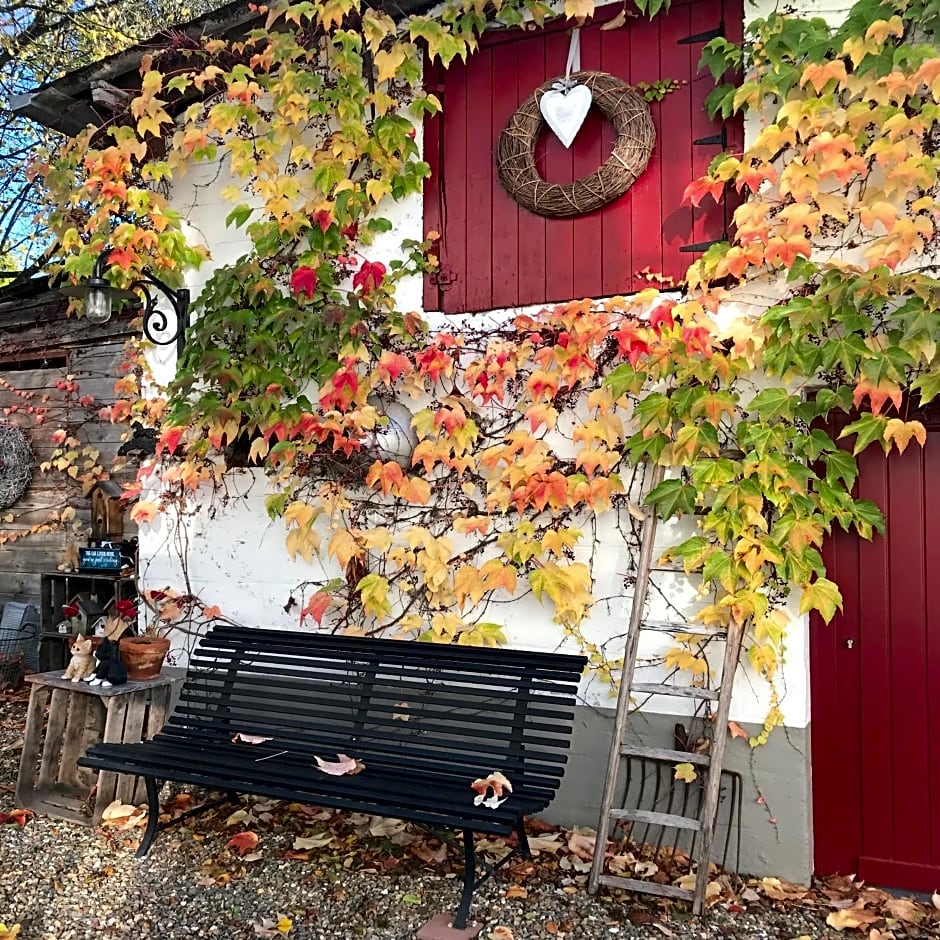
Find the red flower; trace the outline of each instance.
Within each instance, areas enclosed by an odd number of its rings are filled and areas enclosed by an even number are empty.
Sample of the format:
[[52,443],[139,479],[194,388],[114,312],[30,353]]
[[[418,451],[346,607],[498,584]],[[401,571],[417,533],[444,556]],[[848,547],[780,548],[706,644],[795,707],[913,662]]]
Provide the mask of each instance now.
[[364,260],[359,270],[353,277],[353,288],[361,290],[364,297],[381,286],[386,272],[386,268],[383,263]]
[[308,266],[302,266],[295,269],[292,274],[290,280],[290,289],[296,295],[305,294],[308,300],[312,298],[317,285],[317,275],[315,269]]

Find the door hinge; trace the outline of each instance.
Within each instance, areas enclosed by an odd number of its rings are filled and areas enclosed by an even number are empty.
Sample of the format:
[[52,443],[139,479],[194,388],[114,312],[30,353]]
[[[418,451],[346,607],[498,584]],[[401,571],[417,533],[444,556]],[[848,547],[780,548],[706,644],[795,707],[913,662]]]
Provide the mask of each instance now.
[[727,144],[726,130],[723,125],[719,132],[709,136],[703,137],[693,140],[693,145],[716,145],[724,148]]
[[458,274],[451,268],[447,266],[441,266],[435,273],[431,275],[431,283],[436,285],[441,290],[448,290],[453,283],[458,279]]
[[677,40],[677,44],[691,44],[706,43],[715,38],[723,36],[724,28],[722,24],[715,28],[682,38]]

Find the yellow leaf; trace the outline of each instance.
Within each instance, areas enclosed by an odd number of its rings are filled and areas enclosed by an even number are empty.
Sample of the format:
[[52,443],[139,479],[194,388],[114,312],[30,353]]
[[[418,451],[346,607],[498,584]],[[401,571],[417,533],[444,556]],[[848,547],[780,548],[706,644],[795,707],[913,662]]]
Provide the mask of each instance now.
[[576,18],[589,17],[594,13],[595,5],[594,0],[565,0],[564,10],[567,18],[572,19]]
[[329,555],[334,556],[342,568],[346,568],[352,558],[361,558],[364,553],[357,540],[356,536],[352,531],[342,528],[333,533],[329,541],[327,550]]
[[900,419],[889,419],[886,425],[883,436],[886,441],[894,441],[899,453],[903,453],[913,436],[922,446],[926,446],[926,430],[920,421],[912,421],[906,422]]
[[868,925],[882,918],[880,914],[857,907],[835,910],[826,917],[826,924],[837,930],[854,929]]
[[431,488],[429,483],[423,478],[409,476],[404,478],[397,488],[397,495],[402,499],[414,504],[425,505],[429,503],[431,495]]
[[690,783],[697,779],[697,774],[691,762],[680,763],[675,765],[675,779]]
[[21,929],[21,925],[15,924],[8,928],[4,923],[0,923],[0,940],[14,940],[19,936]]
[[278,931],[283,934],[287,934],[292,929],[293,923],[291,919],[284,915],[281,915],[277,921],[275,926]]
[[374,60],[377,71],[377,79],[380,83],[394,78],[406,58],[406,53],[401,44],[397,43],[387,51],[381,50],[374,54]]
[[486,590],[480,570],[473,565],[463,565],[458,569],[454,579],[454,585],[453,589],[457,600],[458,606],[462,609],[467,598],[475,605],[480,603]]

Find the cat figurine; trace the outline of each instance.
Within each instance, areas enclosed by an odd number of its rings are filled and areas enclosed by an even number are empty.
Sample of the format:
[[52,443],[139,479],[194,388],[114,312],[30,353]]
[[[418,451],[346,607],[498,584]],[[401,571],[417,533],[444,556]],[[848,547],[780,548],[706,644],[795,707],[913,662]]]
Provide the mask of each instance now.
[[128,681],[127,671],[120,657],[117,644],[106,637],[99,646],[95,654],[96,665],[93,673],[85,678],[89,685],[107,688],[124,684]]
[[76,682],[93,673],[95,666],[94,658],[92,654],[92,642],[89,636],[76,636],[72,646],[72,656],[62,678]]

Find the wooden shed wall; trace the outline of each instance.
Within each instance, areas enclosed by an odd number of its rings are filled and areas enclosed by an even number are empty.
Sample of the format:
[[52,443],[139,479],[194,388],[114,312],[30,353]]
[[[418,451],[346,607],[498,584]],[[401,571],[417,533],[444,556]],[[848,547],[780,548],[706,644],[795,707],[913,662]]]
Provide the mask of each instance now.
[[[38,466],[49,458],[55,446],[51,438],[56,428],[65,428],[83,442],[100,448],[106,466],[121,445],[123,428],[97,418],[97,409],[115,400],[114,388],[126,338],[132,333],[127,316],[97,327],[74,317],[66,317],[63,299],[49,293],[36,297],[14,298],[0,303],[0,418],[20,426],[30,439],[34,455],[33,476],[25,495],[14,505],[0,512],[1,517],[13,513],[14,522],[0,522],[0,532],[8,534],[26,529],[48,517],[50,512],[70,505],[76,509],[76,520],[85,526],[90,525],[90,499],[82,494],[81,486],[60,472],[41,473]],[[19,600],[38,603],[41,572],[55,571],[69,542],[76,539],[68,530],[32,534],[0,545],[0,601]],[[80,388],[79,396],[92,395],[94,402],[83,407],[59,385],[71,375]],[[26,410],[26,404],[50,409],[41,426]],[[17,391],[36,393],[28,403]]]

